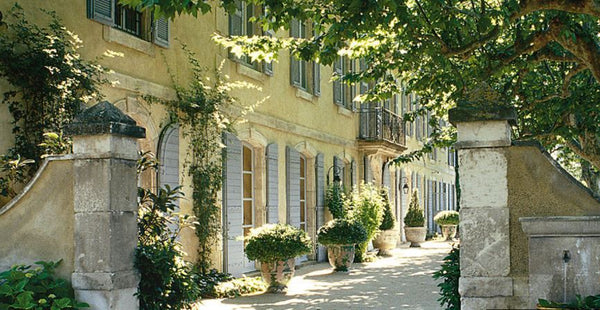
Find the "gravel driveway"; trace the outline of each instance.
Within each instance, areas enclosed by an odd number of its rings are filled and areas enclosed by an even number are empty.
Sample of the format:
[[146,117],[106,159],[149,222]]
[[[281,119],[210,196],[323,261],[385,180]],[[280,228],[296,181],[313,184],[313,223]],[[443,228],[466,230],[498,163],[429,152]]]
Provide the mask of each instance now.
[[332,273],[329,264],[321,263],[305,266],[296,271],[296,275],[290,283],[287,294],[265,294],[227,299],[203,300],[196,309],[206,310],[221,309],[309,309],[313,310],[324,309],[409,309],[418,310],[441,309],[437,301],[439,297],[437,283],[431,276],[433,272],[437,271],[440,267],[442,260],[451,249],[450,243],[444,242],[432,241],[424,243],[422,248],[410,248],[403,246],[392,251],[393,257],[381,258],[375,262],[363,264],[354,264],[350,272],[346,273]]

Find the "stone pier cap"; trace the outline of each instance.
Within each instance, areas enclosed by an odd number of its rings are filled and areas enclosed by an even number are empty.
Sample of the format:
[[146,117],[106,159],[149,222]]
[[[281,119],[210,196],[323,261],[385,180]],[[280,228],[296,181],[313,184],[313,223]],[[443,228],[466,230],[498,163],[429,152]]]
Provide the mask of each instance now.
[[73,122],[66,126],[65,132],[69,135],[75,136],[90,135],[112,134],[136,138],[146,138],[145,128],[137,126],[136,122],[108,101],[103,101],[83,111],[75,117]]
[[516,110],[512,107],[500,105],[471,105],[465,104],[449,110],[449,120],[453,125],[457,127],[457,141],[455,144],[455,149],[480,148],[506,147],[511,145],[511,136],[512,130],[511,126],[515,126],[517,117]]

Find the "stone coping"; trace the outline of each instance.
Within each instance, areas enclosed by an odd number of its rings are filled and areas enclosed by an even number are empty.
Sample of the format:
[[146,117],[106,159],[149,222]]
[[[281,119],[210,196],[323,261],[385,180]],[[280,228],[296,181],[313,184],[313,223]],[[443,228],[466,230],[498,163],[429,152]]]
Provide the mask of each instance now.
[[136,122],[130,117],[117,108],[111,103],[107,101],[103,101],[83,111],[75,117],[74,121],[66,127],[65,133],[75,136],[84,135],[114,134],[138,138],[145,138],[146,134],[144,128],[137,126]]
[[448,110],[450,123],[456,126],[456,123],[465,122],[490,121],[497,120],[504,120],[508,121],[510,125],[516,126],[517,113],[513,107],[499,106],[473,107],[459,107],[461,106]]
[[530,237],[547,237],[560,236],[564,237],[591,236],[596,236],[600,237],[600,216],[557,216],[553,217],[527,217],[519,218],[524,232]]
[[559,164],[543,146],[539,141],[533,140],[517,140],[512,142],[512,146],[519,147],[533,147],[538,149],[542,154],[560,174],[564,176],[569,179],[571,183],[575,184],[582,190],[586,192],[594,199],[600,203],[600,197],[599,197],[585,185],[580,181],[574,177]]

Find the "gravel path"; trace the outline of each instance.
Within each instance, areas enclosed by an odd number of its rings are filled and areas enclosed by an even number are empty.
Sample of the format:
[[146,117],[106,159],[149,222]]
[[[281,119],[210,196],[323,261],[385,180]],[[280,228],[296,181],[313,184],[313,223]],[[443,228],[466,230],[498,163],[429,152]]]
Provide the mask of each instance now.
[[288,286],[288,294],[265,294],[227,299],[204,300],[195,308],[200,310],[217,309],[309,309],[313,310],[326,309],[409,309],[418,310],[441,309],[437,301],[439,297],[437,283],[431,278],[432,273],[438,270],[443,259],[451,248],[450,243],[434,241],[424,243],[422,248],[401,247],[392,251],[393,257],[381,258],[375,262],[364,264],[354,264],[349,273],[332,273],[329,264],[320,263],[300,268]]

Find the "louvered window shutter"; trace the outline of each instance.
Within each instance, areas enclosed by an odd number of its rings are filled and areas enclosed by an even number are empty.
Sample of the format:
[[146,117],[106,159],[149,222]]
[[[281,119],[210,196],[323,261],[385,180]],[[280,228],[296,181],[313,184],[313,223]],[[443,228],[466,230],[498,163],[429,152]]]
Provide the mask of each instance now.
[[243,236],[242,223],[242,143],[232,134],[228,133],[224,133],[225,154],[226,154],[223,164],[224,171],[223,190],[224,233],[224,241],[227,252],[227,271],[232,272],[240,269],[244,257],[243,242],[238,238]]
[[[301,87],[300,64],[300,60],[296,59],[292,54],[291,59],[290,77],[291,85],[297,87]],[[299,37],[299,21],[295,19],[291,21],[290,30],[290,37],[297,38]]]
[[389,190],[391,182],[390,181],[390,170],[388,165],[386,164],[385,163],[383,168],[382,175],[382,184],[383,186],[388,188]]
[[278,223],[278,208],[279,204],[278,197],[278,148],[277,144],[273,143],[267,146],[266,151],[266,175],[267,203],[267,223]]
[[95,20],[102,23],[112,26],[114,25],[114,18],[115,0],[87,0],[87,17]]
[[160,46],[165,47],[169,47],[170,29],[169,24],[169,20],[163,17],[162,17],[155,20],[154,31],[154,43]]
[[[273,70],[273,63],[272,61],[270,62],[263,61],[263,73],[264,73],[269,76],[273,76],[274,75]],[[264,34],[269,37],[273,37],[274,35],[274,31],[272,30],[267,30]]]
[[229,34],[232,36],[238,36],[242,35],[243,27],[242,25],[244,21],[243,20],[243,5],[242,1],[236,1],[236,10],[234,13],[229,15]]
[[313,94],[317,96],[320,96],[321,92],[321,88],[320,83],[321,83],[320,72],[320,64],[316,62],[313,62]]
[[372,181],[372,175],[371,171],[370,162],[369,158],[366,156],[364,156],[364,182],[367,183],[371,183]]
[[357,164],[355,160],[352,160],[351,165],[351,180],[352,184],[351,185],[352,187],[357,186],[358,186],[358,169]]
[[343,73],[342,69],[342,65],[343,59],[339,56],[334,62],[334,66],[333,70],[334,74],[339,78],[333,81],[334,104],[343,105],[343,103],[342,80],[341,80]]
[[[317,208],[316,215],[316,224],[317,228],[323,226],[325,223],[325,213],[324,200],[325,186],[324,159],[324,155],[320,153],[316,157],[315,165],[316,173],[316,204]],[[327,255],[326,248],[319,244],[317,252],[317,260],[321,262],[327,260]]]
[[286,167],[287,211],[287,223],[295,227],[300,227],[300,153],[295,149],[290,147],[286,147]]

